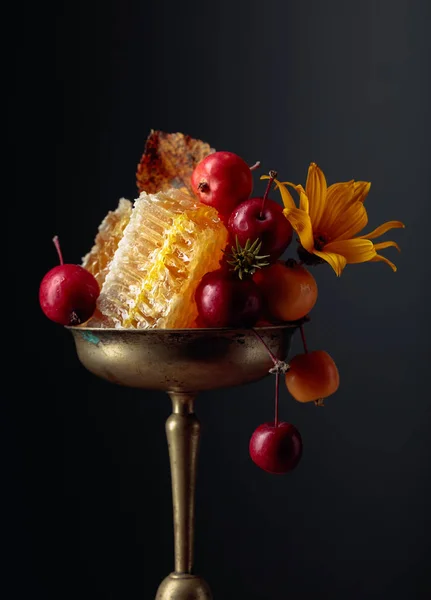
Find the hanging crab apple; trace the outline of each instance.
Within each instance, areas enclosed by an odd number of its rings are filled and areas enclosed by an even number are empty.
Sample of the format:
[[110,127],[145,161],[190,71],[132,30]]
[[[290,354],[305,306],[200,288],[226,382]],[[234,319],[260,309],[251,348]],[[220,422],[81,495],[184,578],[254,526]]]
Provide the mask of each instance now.
[[300,330],[304,350],[304,354],[298,354],[289,361],[289,369],[286,373],[285,378],[287,388],[291,395],[298,401],[303,403],[314,401],[316,405],[323,406],[323,400],[337,391],[339,387],[339,373],[336,364],[327,352],[323,351],[317,351],[309,352],[308,349],[303,325],[301,325]]
[[220,215],[228,218],[234,207],[250,197],[253,187],[252,170],[241,157],[231,152],[219,151],[208,155],[198,163],[193,172],[191,178],[192,189],[201,202],[217,209]]
[[318,350],[294,356],[289,362],[289,369],[285,376],[286,385],[289,392],[299,403],[314,402],[318,404],[322,404],[324,399],[335,393],[339,387],[339,373],[336,364],[327,352]]
[[61,264],[53,268],[42,279],[39,290],[39,300],[42,311],[51,320],[62,325],[70,326],[77,325],[86,321],[93,315],[100,290],[98,283],[92,274],[81,266],[73,264],[64,264],[58,237],[56,235],[53,239]]
[[302,440],[299,432],[293,424],[285,422],[279,422],[279,380],[280,374],[285,372],[288,367],[284,362],[278,360],[273,354],[260,335],[254,330],[255,335],[264,345],[274,364],[274,368],[270,371],[275,374],[275,411],[274,422],[268,422],[261,425],[254,431],[251,437],[249,445],[249,450],[250,456],[254,463],[263,470],[272,474],[283,474],[293,470],[298,464],[302,455]]
[[272,183],[277,176],[276,171],[270,171],[270,176],[264,196],[248,199],[235,208],[229,217],[228,228],[233,238],[237,238],[240,244],[244,245],[248,239],[258,239],[262,242],[261,252],[269,257],[273,261],[279,258],[289,245],[292,239],[292,227],[283,214],[283,209],[281,205],[268,198],[269,191]]
[[316,280],[308,270],[293,259],[289,259],[285,262],[279,261],[270,266],[255,273],[254,279],[262,291],[268,312],[276,319],[282,321],[296,321],[306,316],[314,306],[317,300],[318,290]]
[[291,423],[281,422],[276,425],[273,423],[265,423],[261,425],[254,431],[250,440],[249,449],[251,458],[256,465],[265,471],[272,474],[284,474],[294,469],[298,464],[302,455],[302,440],[299,432]]

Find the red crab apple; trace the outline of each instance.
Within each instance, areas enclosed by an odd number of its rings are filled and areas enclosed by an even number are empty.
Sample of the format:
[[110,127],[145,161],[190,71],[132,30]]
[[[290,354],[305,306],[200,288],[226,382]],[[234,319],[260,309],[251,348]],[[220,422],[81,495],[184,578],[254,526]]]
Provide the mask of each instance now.
[[193,191],[203,204],[215,207],[221,216],[228,217],[234,208],[243,201],[250,197],[253,187],[252,171],[245,161],[235,153],[223,151],[219,151],[208,155],[197,164],[191,176],[191,183]]
[[81,266],[74,264],[64,264],[58,239],[56,235],[53,239],[61,264],[53,268],[43,277],[39,289],[39,300],[42,311],[50,320],[65,326],[78,325],[88,320],[94,313],[96,306],[96,302],[100,292],[99,286],[94,276]]
[[253,433],[250,440],[249,449],[251,458],[256,465],[265,471],[272,474],[283,474],[293,470],[298,464],[302,455],[302,440],[299,432],[291,423],[283,422],[277,424],[268,422],[259,426]]
[[194,293],[199,315],[199,322],[208,327],[243,327],[253,326],[259,318],[262,308],[262,297],[259,288],[251,278],[242,280],[236,275],[223,268],[205,274]]
[[277,174],[273,169],[269,173],[269,180],[263,197],[257,197],[248,199],[235,208],[229,217],[228,226],[232,239],[237,239],[243,246],[249,238],[252,242],[258,238],[261,243],[260,253],[269,257],[273,261],[281,256],[291,242],[293,232],[292,227],[283,214],[283,206],[268,198],[270,188]]
[[236,237],[243,246],[249,238],[252,240],[259,239],[262,244],[260,254],[268,255],[271,260],[279,258],[289,245],[292,239],[292,227],[283,214],[283,209],[281,205],[272,200],[266,199],[262,208],[264,198],[256,197],[245,201],[235,208],[231,214],[228,223],[228,228],[234,240]]

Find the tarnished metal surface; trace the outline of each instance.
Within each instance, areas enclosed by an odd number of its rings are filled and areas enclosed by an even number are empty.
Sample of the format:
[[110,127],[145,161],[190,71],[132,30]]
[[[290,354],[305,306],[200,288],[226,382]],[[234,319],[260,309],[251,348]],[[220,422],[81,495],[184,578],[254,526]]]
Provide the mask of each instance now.
[[213,597],[205,581],[200,577],[188,574],[181,574],[171,573],[160,585],[156,596],[156,600],[212,600]]
[[[88,370],[100,377],[124,386],[158,390],[195,392],[239,385],[260,379],[266,375],[272,363],[267,351],[251,330],[207,329],[167,330],[136,330],[69,327],[74,338],[79,359]],[[281,359],[287,356],[295,326],[290,324],[281,326],[256,329],[274,354]]]

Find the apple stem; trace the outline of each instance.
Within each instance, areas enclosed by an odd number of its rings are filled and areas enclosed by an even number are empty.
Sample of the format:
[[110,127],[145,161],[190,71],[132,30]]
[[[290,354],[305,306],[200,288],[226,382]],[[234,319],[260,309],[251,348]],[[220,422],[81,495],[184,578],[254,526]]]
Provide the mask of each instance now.
[[255,164],[250,167],[250,170],[253,171],[259,168],[261,164],[260,161],[257,161]]
[[302,324],[300,327],[300,329],[301,337],[303,345],[304,351],[307,355],[308,352],[308,349],[306,339],[304,329]]
[[62,254],[59,241],[58,236],[54,236],[53,240],[52,240],[54,244],[58,254],[60,262],[60,265],[63,265],[64,263]]
[[262,343],[265,347],[268,352],[269,355],[274,364],[274,366],[277,366],[279,362],[279,361],[272,352],[266,343],[263,339],[257,332],[254,328],[253,330],[252,330],[255,335]]
[[263,216],[263,212],[265,203],[269,194],[270,189],[272,184],[274,180],[277,176],[277,172],[273,170],[269,171],[269,178],[268,182],[262,201],[260,213],[260,218],[264,217]]
[[275,410],[274,427],[277,428],[279,423],[279,372],[276,373],[275,386]]
[[257,332],[255,329],[252,329],[253,332],[258,339],[262,342],[274,364],[274,369],[270,369],[270,373],[274,373],[276,377],[275,382],[275,410],[274,427],[277,428],[279,424],[279,378],[281,372],[285,373],[288,368],[288,365],[282,361],[278,360],[274,354],[271,351],[266,343],[263,339]]

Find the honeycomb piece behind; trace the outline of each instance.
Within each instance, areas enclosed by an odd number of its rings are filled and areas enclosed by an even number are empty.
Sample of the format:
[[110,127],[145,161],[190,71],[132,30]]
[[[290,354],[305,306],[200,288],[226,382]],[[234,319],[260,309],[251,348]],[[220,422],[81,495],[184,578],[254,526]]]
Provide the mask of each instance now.
[[125,198],[121,198],[117,208],[113,211],[109,211],[99,226],[97,234],[92,249],[82,258],[82,266],[92,273],[99,284],[100,288],[102,287],[112,259],[116,251],[123,234],[124,229],[129,221],[132,211],[132,203]]

